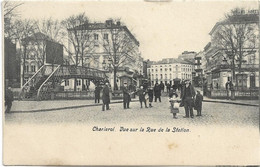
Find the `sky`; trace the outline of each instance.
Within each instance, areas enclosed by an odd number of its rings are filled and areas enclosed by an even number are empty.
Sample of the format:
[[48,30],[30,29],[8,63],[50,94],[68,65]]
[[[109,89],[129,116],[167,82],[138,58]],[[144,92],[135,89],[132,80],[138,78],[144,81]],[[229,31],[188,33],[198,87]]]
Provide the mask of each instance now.
[[134,35],[140,43],[140,50],[144,59],[157,60],[164,58],[176,58],[184,51],[193,51],[197,52],[202,51],[205,46],[210,40],[209,32],[217,22],[223,19],[225,13],[236,7],[243,7],[247,9],[257,9],[258,5],[257,1],[224,1],[179,1],[163,2],[127,1],[129,2],[122,1],[118,2],[108,1],[78,1],[74,2],[70,1],[52,1],[42,2],[44,1],[30,2],[27,1],[21,6],[18,9],[22,18],[42,19],[51,17],[55,19],[63,19],[71,15],[83,12],[87,15],[92,22],[103,22],[107,19],[112,18],[120,18]]

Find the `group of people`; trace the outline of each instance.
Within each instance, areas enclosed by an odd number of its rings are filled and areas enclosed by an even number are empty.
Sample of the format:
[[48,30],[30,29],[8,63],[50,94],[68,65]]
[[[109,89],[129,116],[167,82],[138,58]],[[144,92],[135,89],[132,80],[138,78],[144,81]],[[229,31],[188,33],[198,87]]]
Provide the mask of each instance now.
[[173,118],[177,118],[177,113],[179,113],[179,107],[183,107],[183,105],[185,110],[185,114],[184,118],[194,118],[194,116],[193,109],[197,110],[197,115],[195,116],[202,116],[201,114],[203,97],[200,92],[201,91],[197,91],[197,95],[194,88],[189,80],[184,81],[185,85],[183,86],[182,87],[180,95],[180,99],[176,91],[172,87],[170,90],[169,95],[169,99],[171,111],[172,114],[173,112]]
[[[171,111],[172,114],[173,112],[173,118],[177,118],[177,113],[179,113],[179,107],[184,107],[185,111],[185,115],[184,118],[194,118],[194,116],[193,109],[197,110],[197,115],[195,116],[201,116],[202,105],[203,97],[199,91],[198,90],[196,94],[194,88],[189,80],[186,80],[181,87],[180,92],[181,93],[178,92],[179,88],[179,87],[175,85],[171,86],[169,92],[168,92]],[[123,109],[130,109],[131,95],[135,95],[139,96],[140,108],[146,107],[145,108],[153,107],[152,105],[153,101],[153,99],[156,103],[158,99],[160,103],[161,101],[161,93],[163,90],[160,84],[156,83],[154,87],[150,87],[150,86],[146,89],[142,86],[137,90],[132,92],[129,88],[127,83],[124,83],[124,86],[122,87],[123,99]],[[102,102],[103,100],[102,111],[109,110],[110,110],[109,105],[110,102],[109,91],[108,83],[106,83],[103,89]],[[95,98],[95,103],[96,101],[96,96]],[[149,107],[148,105],[147,103],[149,103]]]

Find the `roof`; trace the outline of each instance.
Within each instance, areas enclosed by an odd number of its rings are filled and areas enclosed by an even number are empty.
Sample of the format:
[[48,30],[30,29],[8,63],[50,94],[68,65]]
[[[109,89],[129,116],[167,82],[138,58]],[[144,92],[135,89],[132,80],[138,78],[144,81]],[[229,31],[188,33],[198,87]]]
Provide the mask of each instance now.
[[93,30],[110,29],[124,29],[125,33],[126,31],[130,37],[131,38],[133,39],[135,43],[139,46],[140,44],[139,42],[135,37],[129,30],[126,26],[120,24],[116,24],[112,23],[111,24],[103,23],[87,23],[80,25],[73,28],[68,29],[68,31],[75,30]]
[[221,25],[232,24],[236,24],[253,23],[258,23],[259,21],[259,15],[255,14],[245,14],[243,15],[237,15],[231,16],[228,18],[222,21],[216,23],[212,29],[209,33],[209,35],[212,35],[214,31],[215,31],[217,27]]
[[190,64],[192,63],[185,60],[174,58],[169,58],[167,59],[163,59],[159,61],[153,63],[152,65],[167,64]]
[[35,33],[31,35],[28,37],[21,39],[24,40],[29,40],[27,41],[34,40],[46,40],[50,39],[48,40],[52,39],[48,36],[40,32],[36,32],[38,33]]

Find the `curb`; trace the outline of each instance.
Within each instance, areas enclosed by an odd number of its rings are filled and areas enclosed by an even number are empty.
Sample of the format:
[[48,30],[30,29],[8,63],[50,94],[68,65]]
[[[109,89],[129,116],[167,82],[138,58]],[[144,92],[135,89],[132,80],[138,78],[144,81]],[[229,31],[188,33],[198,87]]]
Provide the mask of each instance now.
[[[74,109],[77,108],[89,107],[98,106],[102,106],[102,103],[97,103],[99,104],[91,104],[83,105],[75,106],[61,107],[57,108],[43,109],[32,110],[22,111],[12,111],[8,114],[17,113],[24,113],[39,112],[44,112],[58,110]],[[111,102],[110,104],[123,103],[123,101],[113,101],[115,102]],[[136,102],[140,100],[135,100],[137,99],[130,101],[132,102]]]
[[229,102],[224,101],[220,101],[210,100],[203,100],[203,102],[206,102],[219,103],[231,104],[238,105],[250,106],[254,106],[259,107],[259,105],[257,104],[248,104],[235,102],[231,102],[227,101]]

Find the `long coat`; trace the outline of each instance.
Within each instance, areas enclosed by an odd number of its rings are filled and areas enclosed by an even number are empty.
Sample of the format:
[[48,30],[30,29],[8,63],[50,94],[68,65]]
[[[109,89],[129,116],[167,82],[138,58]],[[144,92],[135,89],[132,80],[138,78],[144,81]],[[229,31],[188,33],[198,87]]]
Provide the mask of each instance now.
[[152,102],[153,100],[153,90],[152,89],[148,89],[149,102]]
[[95,98],[100,98],[100,87],[96,86],[98,87],[96,87],[94,93],[95,91]]
[[141,89],[137,91],[137,93],[139,97],[139,101],[145,101],[145,96],[147,92],[146,93],[144,89]]
[[103,89],[103,91],[102,100],[104,104],[110,103],[109,89],[110,88],[106,85]]
[[125,102],[129,102],[130,100],[130,96],[129,91],[127,87],[123,86],[122,91],[123,89],[123,101]]
[[195,100],[195,104],[194,109],[197,110],[201,110],[202,106],[203,96],[201,94],[197,94]]
[[7,89],[6,91],[5,98],[5,104],[11,104],[12,103],[14,99],[13,92],[11,90]]
[[185,84],[184,87],[183,85],[181,96],[182,100],[184,100],[186,92],[186,91],[190,91],[190,93],[192,97],[193,98],[194,98],[196,93],[195,92],[194,88],[191,84],[186,88]]
[[155,97],[160,97],[161,95],[161,90],[159,85],[156,85],[154,88],[154,93]]

